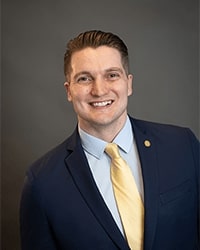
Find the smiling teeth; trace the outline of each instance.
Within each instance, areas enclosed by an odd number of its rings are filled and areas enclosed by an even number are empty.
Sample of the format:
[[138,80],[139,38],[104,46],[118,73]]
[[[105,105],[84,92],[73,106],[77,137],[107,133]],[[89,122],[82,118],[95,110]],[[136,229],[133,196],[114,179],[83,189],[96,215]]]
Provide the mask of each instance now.
[[93,106],[98,107],[102,107],[108,105],[109,105],[113,102],[111,100],[109,101],[99,102],[93,103]]

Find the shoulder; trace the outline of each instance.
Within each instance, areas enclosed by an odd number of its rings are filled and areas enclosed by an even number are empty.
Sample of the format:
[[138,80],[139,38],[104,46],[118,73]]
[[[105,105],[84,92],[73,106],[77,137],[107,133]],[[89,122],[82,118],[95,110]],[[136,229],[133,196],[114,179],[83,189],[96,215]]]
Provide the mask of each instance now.
[[142,120],[130,117],[130,120],[133,126],[133,128],[137,128],[138,129],[144,133],[147,133],[156,136],[188,136],[194,138],[195,138],[195,136],[192,131],[188,128],[170,124],[167,124],[154,122]]
[[77,145],[79,140],[79,137],[77,132],[75,129],[74,133],[61,143],[50,150],[43,155],[32,163],[28,168],[27,171],[27,176],[31,179],[41,178],[45,178],[58,174],[56,173],[61,173],[65,167],[65,159],[70,155],[73,150]]
[[132,118],[130,116],[130,120],[133,128],[133,131],[136,137],[137,137],[142,134],[148,136],[149,136],[155,139],[159,145],[170,145],[170,147],[176,149],[184,147],[187,149],[190,148],[196,156],[199,155],[200,149],[200,145],[199,141],[192,131],[188,128],[175,125],[158,123],[154,122],[146,121],[138,119]]

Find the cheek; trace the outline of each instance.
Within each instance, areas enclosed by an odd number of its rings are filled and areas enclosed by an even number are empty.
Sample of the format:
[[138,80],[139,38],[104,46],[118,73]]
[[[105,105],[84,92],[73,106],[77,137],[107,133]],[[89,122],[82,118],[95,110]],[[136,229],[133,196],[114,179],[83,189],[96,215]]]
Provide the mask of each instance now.
[[89,93],[89,89],[85,88],[75,88],[71,89],[68,93],[68,100],[72,102],[80,102],[85,100]]
[[130,89],[128,85],[125,89],[124,87],[119,90],[118,92],[120,97],[125,98],[126,98],[132,94],[132,90],[131,87]]

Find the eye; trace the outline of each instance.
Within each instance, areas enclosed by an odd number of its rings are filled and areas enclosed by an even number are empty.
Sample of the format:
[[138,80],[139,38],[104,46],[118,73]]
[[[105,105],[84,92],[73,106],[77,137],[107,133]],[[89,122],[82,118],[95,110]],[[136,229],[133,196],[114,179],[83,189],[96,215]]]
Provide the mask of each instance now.
[[120,74],[117,72],[111,72],[107,74],[106,79],[113,81],[119,79],[120,78]]
[[81,84],[85,84],[89,83],[93,80],[91,76],[79,76],[76,80],[76,82]]

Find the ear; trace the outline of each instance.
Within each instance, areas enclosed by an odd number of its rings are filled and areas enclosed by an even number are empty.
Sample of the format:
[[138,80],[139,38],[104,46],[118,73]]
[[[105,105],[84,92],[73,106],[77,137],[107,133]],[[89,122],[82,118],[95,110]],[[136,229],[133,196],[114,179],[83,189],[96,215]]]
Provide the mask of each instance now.
[[133,85],[134,75],[130,74],[128,76],[128,96],[132,95],[133,91]]
[[70,88],[70,83],[69,82],[65,82],[64,85],[66,92],[68,101],[71,102],[72,100]]

